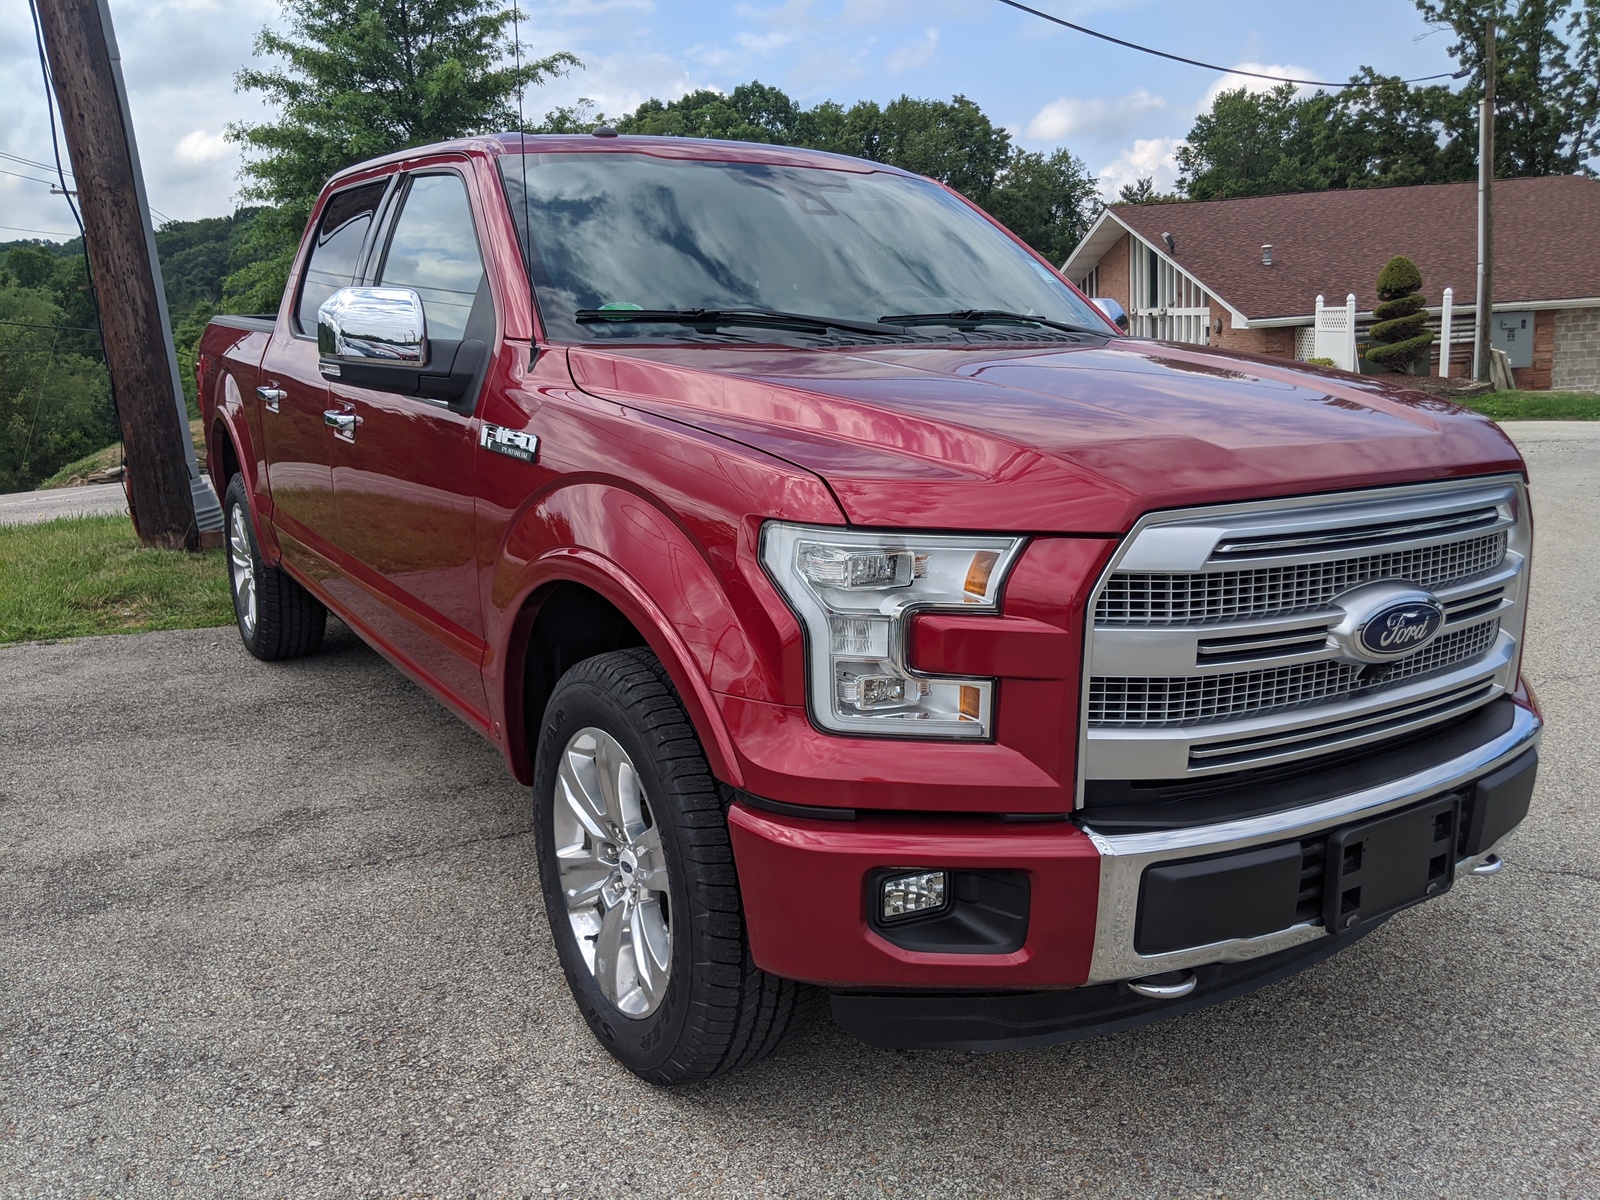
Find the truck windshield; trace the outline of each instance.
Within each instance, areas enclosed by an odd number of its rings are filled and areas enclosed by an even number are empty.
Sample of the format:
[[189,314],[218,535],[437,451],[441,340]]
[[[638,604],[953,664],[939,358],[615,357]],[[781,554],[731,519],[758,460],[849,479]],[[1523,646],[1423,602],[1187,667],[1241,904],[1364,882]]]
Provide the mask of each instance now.
[[[875,324],[887,316],[918,314],[914,337],[945,337],[987,313],[1022,314],[1089,330],[1111,332],[1097,312],[1060,278],[950,193],[926,180],[895,173],[672,159],[629,152],[504,154],[499,161],[510,209],[518,226],[544,327],[558,341],[754,339],[817,335],[777,325],[629,319],[631,310],[764,310]],[[616,312],[617,320],[596,319],[595,309]]]

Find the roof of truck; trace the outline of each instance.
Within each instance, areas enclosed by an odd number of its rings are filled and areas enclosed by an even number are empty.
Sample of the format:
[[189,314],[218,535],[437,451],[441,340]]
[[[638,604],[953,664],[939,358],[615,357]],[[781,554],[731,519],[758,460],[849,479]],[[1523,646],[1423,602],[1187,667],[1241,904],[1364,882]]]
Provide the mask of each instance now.
[[683,160],[761,163],[863,173],[875,172],[910,174],[890,165],[833,153],[771,144],[663,136],[571,134],[551,135],[508,132],[445,141],[405,149],[349,166],[335,175],[330,183],[379,167],[450,153],[499,155],[526,153],[628,153]]

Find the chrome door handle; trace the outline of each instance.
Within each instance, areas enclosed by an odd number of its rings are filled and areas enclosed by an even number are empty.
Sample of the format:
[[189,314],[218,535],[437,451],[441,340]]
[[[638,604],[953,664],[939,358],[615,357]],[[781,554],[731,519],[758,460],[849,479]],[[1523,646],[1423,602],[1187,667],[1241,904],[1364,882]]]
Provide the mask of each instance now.
[[362,421],[356,413],[340,410],[324,410],[324,424],[334,429],[334,438],[354,443],[356,430]]
[[256,393],[258,400],[262,402],[267,411],[275,413],[279,412],[281,401],[287,398],[287,391],[273,386],[257,386]]

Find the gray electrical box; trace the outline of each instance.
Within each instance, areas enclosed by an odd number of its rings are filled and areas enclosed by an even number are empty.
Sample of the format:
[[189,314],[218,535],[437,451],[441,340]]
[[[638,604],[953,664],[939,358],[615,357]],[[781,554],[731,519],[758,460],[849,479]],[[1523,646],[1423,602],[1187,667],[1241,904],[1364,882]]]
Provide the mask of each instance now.
[[1491,319],[1491,344],[1493,348],[1504,351],[1508,357],[1510,366],[1514,368],[1525,368],[1533,366],[1533,350],[1535,315],[1532,311],[1493,312]]

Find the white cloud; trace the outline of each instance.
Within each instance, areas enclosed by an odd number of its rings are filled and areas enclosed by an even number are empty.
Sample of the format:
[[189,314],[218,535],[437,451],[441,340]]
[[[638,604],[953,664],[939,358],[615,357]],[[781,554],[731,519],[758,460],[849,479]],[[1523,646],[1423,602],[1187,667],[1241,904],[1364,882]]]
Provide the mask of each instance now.
[[[1270,80],[1248,75],[1235,74],[1230,72],[1218,78],[1205,93],[1197,105],[1196,113],[1208,112],[1221,92],[1242,89],[1252,93],[1260,93],[1269,91],[1280,85]],[[1297,65],[1242,62],[1235,64],[1235,70],[1284,78],[1318,78],[1317,74],[1312,69]],[[1308,95],[1317,89],[1297,85],[1297,94]]]
[[194,130],[179,140],[174,150],[175,156],[181,161],[197,165],[209,163],[234,153],[234,149],[222,134],[203,130]]
[[1061,98],[1046,105],[1028,124],[1026,132],[1028,138],[1060,142],[1087,134],[1109,140],[1123,138],[1150,114],[1167,111],[1167,100],[1140,87],[1132,93],[1114,100],[1102,98]]
[[932,60],[936,54],[939,40],[939,30],[935,26],[925,30],[923,37],[892,52],[887,61],[889,72],[897,74],[915,67],[923,66]]
[[766,57],[798,40],[799,34],[791,30],[773,30],[763,33],[756,33],[749,31],[742,31],[735,35],[735,42],[744,49],[758,55]]
[[1097,176],[1101,193],[1108,200],[1114,200],[1120,187],[1146,177],[1153,178],[1157,191],[1171,190],[1176,181],[1178,173],[1176,150],[1183,143],[1181,138],[1137,139],[1110,163],[1098,170]]

